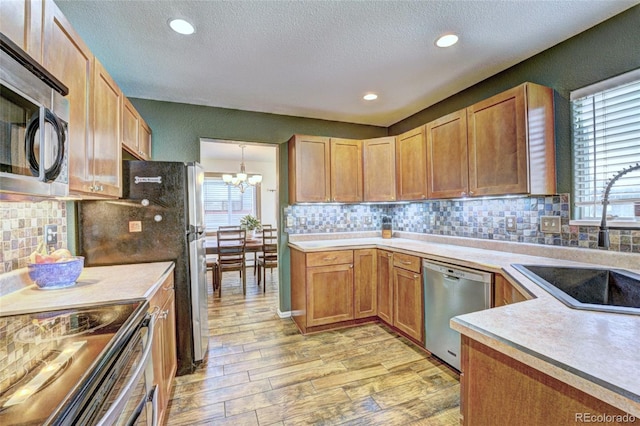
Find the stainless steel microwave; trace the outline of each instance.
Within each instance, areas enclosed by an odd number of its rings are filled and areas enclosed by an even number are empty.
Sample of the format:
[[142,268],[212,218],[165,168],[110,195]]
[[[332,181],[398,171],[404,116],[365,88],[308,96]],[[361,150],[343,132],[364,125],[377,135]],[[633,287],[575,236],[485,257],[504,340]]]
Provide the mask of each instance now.
[[64,96],[68,90],[64,86],[17,46],[0,33],[0,133],[0,195],[13,194],[47,197],[68,196],[68,138],[69,108],[68,101]]

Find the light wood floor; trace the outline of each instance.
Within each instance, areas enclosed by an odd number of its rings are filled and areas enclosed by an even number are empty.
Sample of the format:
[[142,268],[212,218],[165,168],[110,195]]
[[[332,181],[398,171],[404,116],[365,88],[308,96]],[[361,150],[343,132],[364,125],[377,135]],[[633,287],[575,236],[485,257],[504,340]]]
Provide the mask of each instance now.
[[209,316],[210,336],[208,356],[194,374],[176,378],[166,425],[296,425],[300,424],[403,425],[410,424],[433,425],[459,425],[459,374],[419,349],[381,324],[372,324],[305,336],[301,335],[291,319],[280,319],[275,311],[278,305],[277,270],[271,275],[267,272],[267,290],[266,295],[256,286],[252,273],[248,274],[246,298],[242,294],[239,281],[234,273],[226,273],[223,282],[222,299],[209,294]]

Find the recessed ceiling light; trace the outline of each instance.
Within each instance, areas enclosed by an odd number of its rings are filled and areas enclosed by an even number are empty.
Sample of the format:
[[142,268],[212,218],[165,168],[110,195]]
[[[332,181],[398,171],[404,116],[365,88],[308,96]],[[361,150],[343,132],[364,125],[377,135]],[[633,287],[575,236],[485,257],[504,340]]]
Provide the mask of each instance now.
[[449,47],[457,43],[458,39],[458,36],[454,34],[448,34],[442,36],[436,40],[436,45],[439,47]]
[[364,94],[363,99],[369,101],[374,100],[378,98],[378,95],[377,95],[373,93],[369,93],[365,95]]
[[176,32],[180,34],[189,35],[194,33],[195,29],[192,24],[191,24],[185,20],[181,19],[173,19],[169,21],[169,26]]

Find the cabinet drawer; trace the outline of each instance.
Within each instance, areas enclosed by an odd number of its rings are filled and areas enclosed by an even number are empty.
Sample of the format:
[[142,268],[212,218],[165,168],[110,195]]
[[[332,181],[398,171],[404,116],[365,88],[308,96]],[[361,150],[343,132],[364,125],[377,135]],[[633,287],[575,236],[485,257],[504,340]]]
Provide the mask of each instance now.
[[418,273],[420,273],[421,267],[421,258],[419,257],[404,254],[400,253],[394,253],[393,257],[393,261],[394,267],[398,267],[400,268]]
[[322,252],[308,253],[306,259],[307,268],[308,267],[324,266],[340,264],[353,263],[353,250],[342,250],[340,251],[334,251]]
[[153,311],[155,308],[162,309],[173,294],[174,284],[174,279],[173,274],[170,274],[164,282],[160,286],[156,291],[150,301],[150,311]]

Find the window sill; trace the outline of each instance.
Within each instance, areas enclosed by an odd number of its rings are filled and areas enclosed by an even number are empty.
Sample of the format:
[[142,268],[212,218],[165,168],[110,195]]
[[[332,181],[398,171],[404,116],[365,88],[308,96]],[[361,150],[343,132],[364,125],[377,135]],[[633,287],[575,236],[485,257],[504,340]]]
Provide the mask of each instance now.
[[[640,229],[640,220],[626,219],[624,220],[607,220],[607,226],[610,227],[621,228]],[[600,226],[600,220],[570,220],[569,224],[577,226]]]

